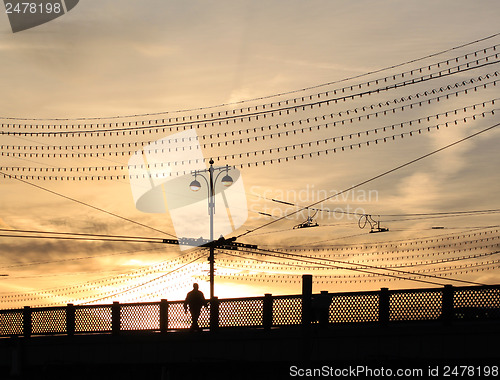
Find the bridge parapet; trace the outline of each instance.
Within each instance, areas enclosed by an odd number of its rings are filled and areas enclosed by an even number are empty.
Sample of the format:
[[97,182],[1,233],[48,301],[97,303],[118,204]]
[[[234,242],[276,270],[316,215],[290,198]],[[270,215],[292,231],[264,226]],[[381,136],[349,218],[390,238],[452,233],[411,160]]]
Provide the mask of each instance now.
[[[500,285],[461,287],[453,287],[448,285],[443,288],[391,290],[383,288],[379,291],[330,293],[274,296],[268,293],[263,297],[252,297],[211,300],[209,310],[203,308],[199,322],[201,328],[223,328],[240,327],[269,329],[279,327],[296,326],[316,324],[322,327],[333,325],[351,323],[376,323],[383,324],[410,321],[440,321],[445,324],[466,320],[477,320],[500,319]],[[65,306],[32,308],[27,306],[22,309],[8,310],[0,310],[0,337],[43,335],[108,334],[119,334],[136,331],[166,333],[170,331],[188,329],[191,323],[189,314],[185,314],[182,301],[172,301],[162,300],[157,302],[87,305],[77,305],[69,304]]]

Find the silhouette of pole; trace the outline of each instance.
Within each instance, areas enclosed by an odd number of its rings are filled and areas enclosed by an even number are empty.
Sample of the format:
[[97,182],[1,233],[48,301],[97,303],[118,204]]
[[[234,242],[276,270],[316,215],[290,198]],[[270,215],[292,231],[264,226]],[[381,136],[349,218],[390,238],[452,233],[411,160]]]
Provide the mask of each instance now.
[[214,170],[213,166],[214,162],[212,158],[209,162],[210,163],[209,174],[209,180],[210,192],[209,203],[210,225],[210,251],[209,260],[210,268],[209,272],[210,282],[210,299],[212,300],[214,297],[214,264],[215,260],[213,239],[214,240],[213,234],[214,228],[214,211],[215,206],[214,195],[214,185],[213,176]]
[[[233,179],[229,175],[229,166],[227,165],[223,167],[213,167],[214,162],[211,158],[209,162],[210,166],[209,169],[191,171],[195,178],[190,185],[191,190],[197,191],[201,188],[201,184],[196,180],[197,176],[202,177],[206,183],[208,188],[208,208],[210,219],[210,242],[208,246],[210,251],[209,258],[210,270],[209,268],[210,286],[210,299],[214,299],[214,290],[215,252],[214,231],[215,196],[215,185],[220,175],[225,172],[227,174],[222,179],[222,184],[227,187],[233,183]],[[210,174],[208,179],[201,173],[206,173],[207,171]],[[215,176],[216,170],[219,173]]]

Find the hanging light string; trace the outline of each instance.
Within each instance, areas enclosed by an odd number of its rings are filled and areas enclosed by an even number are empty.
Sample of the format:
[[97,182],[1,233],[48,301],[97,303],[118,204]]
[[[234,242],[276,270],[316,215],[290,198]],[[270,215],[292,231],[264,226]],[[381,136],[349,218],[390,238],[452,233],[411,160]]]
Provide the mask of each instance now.
[[[317,258],[305,255],[293,254],[285,252],[263,249],[258,249],[253,252],[255,254],[260,254],[266,256],[288,257],[298,261],[307,260],[315,260],[328,263],[328,264],[320,263],[326,266],[329,266],[335,269],[343,269],[362,272],[367,272],[365,273],[380,275],[379,273],[376,273],[359,268],[380,269],[389,271],[404,275],[413,275],[417,272],[412,272],[391,268],[387,268],[365,264],[348,262],[346,261],[322,258]],[[480,283],[458,279],[452,279],[453,281],[477,285],[485,285]],[[353,265],[358,266],[353,268],[349,267],[337,266],[337,264],[346,265]],[[430,278],[435,276],[420,273],[419,276]],[[384,273],[381,275],[392,277],[392,274]],[[245,251],[251,253],[252,250]]]
[[197,261],[205,255],[197,255],[199,256],[189,262],[182,265],[166,273],[154,278],[149,280],[133,286],[113,293],[108,295],[90,300],[80,303],[81,305],[85,304],[92,303],[115,297],[122,294],[127,293],[157,281],[160,279],[170,275],[175,272],[188,266]]
[[[301,274],[270,275],[266,274],[236,274],[232,273],[229,275],[220,275],[219,278],[225,280],[240,281],[281,283],[287,284],[302,283]],[[402,281],[398,278],[390,278],[382,276],[370,275],[346,276],[326,276],[319,275],[315,276],[317,284],[347,284],[362,283],[381,282]],[[498,268],[499,264],[493,265],[478,265],[477,268],[468,268],[465,270],[456,270],[450,273],[446,273],[452,270],[437,272],[436,277],[443,280],[450,276],[469,274],[476,272],[490,271]],[[412,281],[418,277],[416,276],[412,277],[410,276],[404,280]]]
[[[488,105],[494,105],[499,98],[489,100],[442,112],[382,127],[354,132],[347,134],[305,142],[299,144],[287,145],[270,149],[280,151],[281,150],[294,149],[302,145],[318,144],[324,141],[336,142],[336,140],[352,139],[366,134],[384,132],[388,129],[394,130],[397,127],[411,126],[414,124],[420,124],[431,120],[458,114],[459,112],[466,113],[477,108],[484,108]],[[422,102],[417,102],[406,106],[391,109],[381,112],[377,112],[359,116],[355,118],[349,118],[330,123],[316,125],[250,138],[246,138],[207,144],[202,144],[202,147],[228,145],[228,142],[236,143],[237,141],[241,143],[245,141],[253,143],[261,139],[294,135],[310,131],[314,131],[331,126],[335,127],[338,125],[351,124],[356,121],[360,122],[365,119],[368,120],[374,117],[384,116],[411,109],[415,106],[422,106]],[[107,155],[124,156],[133,154],[136,150],[112,151],[97,153],[90,152],[80,153],[43,153],[33,152],[30,146],[30,152],[21,152],[9,151],[6,149],[21,150],[26,147],[20,146],[5,146],[1,145],[0,156],[13,157],[57,158],[68,157],[74,158],[87,157],[103,157]],[[146,153],[152,153],[156,154],[160,153],[173,152],[176,148],[150,148],[145,150]],[[241,157],[246,156],[260,152],[262,150],[256,150],[233,155]],[[167,164],[159,163],[153,164],[147,167],[162,167]],[[53,146],[53,150],[57,149],[61,150],[71,148],[62,146]],[[436,97],[425,102],[430,105],[433,100],[439,102],[440,97]],[[88,146],[83,146],[83,150],[92,149],[92,145]],[[228,156],[215,156],[215,159],[220,160]],[[174,165],[181,163],[180,161],[175,161],[168,164]],[[120,167],[123,171],[123,166],[118,165],[108,167],[115,168]],[[34,145],[34,151],[39,150]],[[482,113],[473,116],[482,116]],[[197,164],[200,160],[194,160]],[[143,164],[142,168],[147,168]],[[41,146],[40,150],[44,150]]]
[[[4,117],[0,117],[0,119],[21,120],[30,120],[34,121],[39,120],[66,121],[75,120],[97,120],[122,118],[145,117],[188,112],[230,106],[268,99],[311,90],[336,84],[341,83],[397,68],[438,56],[492,39],[500,35],[500,33],[496,33],[491,35],[447,49],[443,50],[427,55],[375,70],[339,80],[329,82],[307,87],[301,89],[278,93],[266,96],[211,106],[180,110],[159,112],[106,117],[98,117],[64,118],[38,118]],[[486,54],[486,52],[491,50],[495,51],[498,45],[480,49],[468,54],[453,58],[458,62],[457,59],[467,59],[468,55],[476,57],[480,53]],[[446,61],[442,61],[441,64]]]
[[176,236],[166,232],[147,225],[128,218],[124,217],[112,212],[103,209],[84,202],[49,189],[42,186],[27,181],[22,178],[17,178],[14,176],[4,173],[0,171],[0,175],[3,175],[4,178],[9,178],[23,183],[34,187],[44,191],[55,195],[71,201],[85,206],[101,212],[112,216],[126,221],[152,230],[171,237],[176,238]]
[[[266,104],[259,110],[258,105],[254,111],[249,107],[240,109],[240,114],[237,114],[236,110],[207,114],[184,117],[182,121],[169,119],[128,122],[127,128],[124,121],[120,127],[110,129],[95,129],[98,125],[90,124],[83,124],[83,130],[79,124],[75,125],[15,124],[5,123],[0,126],[4,128],[40,129],[47,129],[47,132],[23,132],[23,134],[48,136],[53,135],[71,136],[69,135],[93,134],[106,136],[106,132],[110,135],[134,131],[138,134],[141,129],[144,135],[144,130],[153,130],[161,128],[163,133],[167,127],[169,131],[191,129],[193,125],[199,128],[225,124],[229,124],[229,121],[240,122],[277,115],[288,114],[292,111],[311,109],[343,100],[351,99],[420,83],[481,68],[499,63],[497,53],[475,60],[473,65],[469,63],[452,67],[412,79],[372,90],[367,90],[349,95],[336,96],[338,92],[345,93],[346,89],[352,91],[356,88],[360,89],[383,81],[394,80],[399,76],[404,77],[404,73],[336,90],[326,92],[327,99],[312,101],[298,105],[288,105],[292,102],[296,103],[298,99],[277,102],[269,105],[271,109],[265,110]],[[410,71],[410,75],[430,68],[430,66]],[[310,100],[322,97],[318,94],[308,96]],[[14,134],[20,132],[9,132],[1,131],[2,134]],[[64,129],[67,131],[48,131],[51,129]],[[302,97],[301,101],[307,101],[306,97]]]
[[[21,264],[17,264],[0,266],[0,269],[7,269],[24,267],[33,266],[39,266],[49,264],[56,264],[65,262],[78,261],[97,259],[113,256],[121,256],[140,253],[141,252],[148,254],[151,254],[165,249],[165,247],[156,247],[158,248],[146,249],[137,249],[133,250],[110,253],[104,254],[100,254],[84,256],[79,256],[68,258],[51,260],[35,261],[24,262]],[[4,292],[0,292],[0,295],[6,293]]]
[[[499,75],[498,71],[483,77],[473,78],[468,81],[464,81],[429,91],[425,91],[421,94],[404,96],[393,100],[329,114],[258,127],[228,131],[186,138],[182,138],[182,142],[196,140],[204,148],[249,143],[270,138],[280,137],[315,131],[332,126],[342,125],[365,119],[382,116],[399,111],[403,111],[442,100],[448,99],[454,94],[456,98],[461,94],[467,94],[472,91],[476,92],[491,85],[496,86],[497,81],[492,81],[440,96],[423,101],[414,102],[406,106],[392,108],[386,111],[374,112],[340,120],[336,122],[291,129],[296,124],[302,125],[304,123],[309,124],[313,121],[332,119],[345,115],[358,114],[358,110],[364,112],[369,109],[382,108],[393,103],[398,104],[417,98],[439,93],[470,83]],[[35,150],[36,157],[91,157],[120,156],[132,154],[139,148],[149,145],[147,151],[159,150],[152,145],[158,145],[158,141],[122,142],[110,144],[58,145],[47,144],[43,145],[0,145],[2,155],[7,156],[27,157],[32,156]],[[266,133],[251,137],[246,137],[217,141],[219,137],[250,135],[258,131],[262,132],[281,129],[285,127],[286,131]],[[170,139],[162,139],[162,145],[166,143],[178,143],[180,139],[174,137]],[[205,139],[210,139],[211,143],[203,143]],[[23,155],[18,151],[30,151]],[[133,150],[119,149],[120,148],[133,148]],[[52,154],[43,152],[53,150]],[[64,150],[71,153],[60,153]],[[107,149],[100,153],[99,149]],[[114,148],[119,150],[109,151]],[[86,153],[81,153],[82,149]]]
[[185,263],[199,254],[199,250],[195,250],[191,252],[170,260],[162,261],[159,263],[130,271],[116,275],[105,277],[103,278],[69,286],[53,288],[22,293],[11,293],[4,295],[0,298],[8,301],[10,299],[22,299],[31,298],[35,296],[44,294],[55,295],[66,295],[76,294],[88,291],[93,291],[115,285],[120,285],[132,282],[136,279],[156,274],[166,270],[170,270],[181,264]]
[[[402,260],[419,259],[460,254],[481,250],[496,248],[496,249],[500,248],[498,242],[494,244],[487,244],[476,246],[470,246],[456,249],[441,251],[429,251],[433,248],[430,247],[422,249],[422,252],[400,256],[395,256],[404,252],[402,251],[389,251],[377,252],[377,251],[364,254],[362,253],[355,253],[351,254],[350,258],[356,258],[357,262],[398,262]],[[337,258],[348,257],[344,255],[337,255],[329,253],[323,254],[315,254],[316,257]],[[489,256],[490,252],[466,255],[462,256],[465,260],[467,258]],[[447,261],[447,258],[436,258],[436,260],[427,260],[424,262],[429,263]],[[385,255],[390,257],[380,257]],[[454,259],[449,259],[449,261],[454,261]],[[390,266],[395,266],[391,264],[387,264]]]
[[491,131],[500,125],[500,122],[491,126],[444,146],[431,152],[386,171],[341,191],[317,201],[301,209],[294,211],[279,218],[263,224],[236,236],[238,238],[252,233],[258,230],[273,224],[290,216],[298,213],[310,207],[312,207],[359,187],[406,167],[438,153],[484,133]]
[[[92,293],[91,297],[95,297],[108,294],[116,291],[116,286],[134,287],[137,281],[164,271],[175,272],[175,268],[184,268],[185,264],[191,262],[191,260],[195,261],[204,255],[203,249],[197,249],[170,260],[164,261],[157,264],[115,276],[107,277],[102,279],[89,281],[82,284],[78,284],[61,288],[56,288],[41,290],[25,293],[17,293],[0,296],[2,303],[15,302],[23,302],[37,300],[41,298],[67,298],[73,296],[81,297],[86,293]],[[102,291],[96,294],[100,289],[107,289],[113,287],[112,291]],[[125,285],[129,283],[133,283],[130,285]]]
[[[406,239],[390,240],[382,242],[368,243],[348,243],[344,242],[341,244],[324,246],[318,245],[312,247],[316,249],[324,249],[340,251],[349,251],[353,249],[378,249],[395,247],[416,246],[441,241],[438,239],[447,240],[452,240],[461,238],[455,233],[447,233],[411,239]],[[500,225],[492,225],[494,226],[474,227],[460,233],[472,232],[468,235],[462,235],[462,237],[471,237],[486,235],[498,232],[498,230],[492,231],[483,231],[487,229],[496,228],[500,227]],[[285,247],[265,247],[267,248],[283,250],[289,249],[299,251],[311,248],[310,244],[306,245],[296,245]],[[329,241],[350,238],[351,236],[334,238],[318,242],[319,243],[323,243]],[[366,233],[354,235],[357,236],[366,236]]]
[[[405,280],[409,279],[401,276],[402,275],[415,275],[415,273],[393,268],[382,268],[382,267],[365,264],[356,263],[356,264],[344,261],[323,258],[319,259],[314,257],[277,251],[262,249],[255,250],[242,250],[246,252],[263,255],[265,256],[290,258],[296,261],[302,262],[319,264],[335,269],[341,269],[371,274],[397,278]],[[453,279],[453,281],[477,285],[485,285],[474,282],[457,279]],[[428,280],[415,279],[411,279],[414,281],[429,283],[436,285],[442,285]],[[383,273],[373,272],[372,269],[379,270],[379,269],[398,273],[398,275],[391,273]],[[420,273],[418,277],[435,278],[435,276],[427,274]],[[356,265],[353,267],[347,267],[344,265]]]
[[[338,253],[340,249],[322,247],[318,248],[313,247],[300,249],[280,248],[280,251],[291,252],[326,252],[323,254],[315,254],[316,256],[321,257],[341,258],[344,257],[367,257],[366,261],[389,261],[393,259],[394,255],[408,253],[406,256],[397,256],[397,258],[409,258],[441,256],[447,254],[477,250],[477,247],[470,247],[470,245],[477,244],[483,244],[481,247],[493,247],[498,245],[498,240],[500,236],[494,236],[481,239],[470,240],[458,243],[438,244],[430,246],[422,246],[415,248],[402,248],[399,246],[390,246],[395,249],[355,248],[346,250],[342,253]],[[449,249],[446,251],[439,251],[444,249]],[[487,242],[491,242],[491,244],[484,244]],[[382,257],[384,256],[392,256],[390,257]],[[437,244],[438,239],[435,240]]]
[[[412,255],[384,258],[367,259],[359,260],[352,256],[350,262],[345,262],[353,265],[362,264],[366,262],[371,262],[384,261],[389,263],[377,265],[377,268],[405,268],[410,267],[435,265],[445,263],[483,258],[497,255],[500,251],[484,251],[480,253],[458,256],[450,256],[448,255],[493,248],[500,249],[500,244],[491,244],[480,246],[472,247],[451,251],[443,252],[439,252],[439,255],[446,255],[449,257],[440,258],[433,260],[421,260],[425,257],[431,256],[431,254],[423,255]],[[237,258],[241,260],[229,260],[219,259],[218,262],[228,267],[235,268],[239,270],[260,270],[265,269],[266,271],[279,270],[285,270],[289,267],[305,268],[316,270],[323,270],[326,268],[319,264],[306,266],[294,264],[289,261],[274,262],[265,260],[231,254],[223,252],[225,254]],[[326,257],[331,259],[331,256],[319,255],[308,255],[306,256],[319,260]],[[401,260],[410,260],[421,259],[417,261],[401,263]],[[254,265],[252,261],[260,263],[259,267]],[[261,264],[272,264],[272,266]]]
[[[108,180],[134,178],[164,178],[166,175],[159,171],[150,174],[149,169],[165,168],[176,163],[161,164],[139,165],[135,165],[135,168],[140,167],[144,170],[144,174],[126,175],[113,174],[107,175],[92,174],[93,172],[119,170],[129,169],[124,165],[118,166],[85,167],[66,168],[18,167],[0,167],[0,175],[9,178],[21,180],[85,180]],[[294,160],[314,157],[324,155],[331,153],[338,153],[357,148],[367,147],[381,143],[393,141],[422,134],[422,132],[430,132],[434,130],[438,130],[442,126],[446,127],[460,123],[464,123],[468,120],[475,120],[480,117],[485,117],[495,114],[495,109],[459,119],[449,122],[441,123],[409,131],[360,142],[301,154],[289,155],[276,158],[271,158],[257,161],[238,163],[231,163],[229,167],[248,167],[262,165],[283,163]],[[57,173],[66,172],[82,172],[81,176],[71,175],[62,176],[56,175],[11,175],[4,171]],[[334,141],[339,138],[331,138],[329,139],[323,139],[312,142],[292,145],[296,148],[294,149],[329,143]],[[261,151],[251,152],[255,155],[259,154],[276,153],[282,151],[288,151],[288,147],[282,147],[278,148],[272,148]],[[410,121],[405,123],[400,123],[381,128],[377,128],[377,131],[391,130],[398,126],[402,128],[407,124],[410,125]],[[175,176],[189,174],[189,171],[181,171],[177,172],[169,172],[168,176]],[[229,160],[237,155],[222,156],[214,157],[214,160],[224,159]],[[250,157],[250,152],[241,154]]]

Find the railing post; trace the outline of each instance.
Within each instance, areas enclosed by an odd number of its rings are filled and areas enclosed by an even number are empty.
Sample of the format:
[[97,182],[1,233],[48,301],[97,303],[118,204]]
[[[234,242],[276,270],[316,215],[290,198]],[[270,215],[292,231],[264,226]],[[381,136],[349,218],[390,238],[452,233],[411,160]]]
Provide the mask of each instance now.
[[23,310],[23,335],[25,338],[29,338],[31,336],[32,332],[31,310],[29,306],[25,306]]
[[118,335],[120,331],[121,325],[120,305],[118,301],[114,301],[112,307],[112,334],[114,335]]
[[311,322],[312,310],[312,275],[307,274],[302,276],[302,324],[305,328],[305,326],[309,326]]
[[217,330],[219,326],[219,301],[218,297],[213,297],[210,301],[210,331],[213,332]]
[[270,330],[272,326],[273,320],[273,299],[272,294],[265,293],[263,301],[263,328],[266,330]]
[[319,322],[320,328],[324,329],[328,327],[329,321],[329,313],[330,305],[332,297],[328,291],[321,291],[319,297],[317,301],[318,320]]
[[442,314],[443,322],[446,326],[452,323],[454,312],[454,305],[453,301],[454,295],[454,290],[452,285],[445,285],[443,290],[442,297]]
[[68,336],[73,336],[75,332],[75,307],[72,303],[68,303],[66,309],[66,331]]
[[165,299],[161,299],[160,304],[160,330],[162,333],[166,333],[168,329],[168,301]]
[[389,289],[387,288],[381,288],[380,292],[379,293],[379,323],[380,323],[384,325],[388,323],[390,318],[390,298]]

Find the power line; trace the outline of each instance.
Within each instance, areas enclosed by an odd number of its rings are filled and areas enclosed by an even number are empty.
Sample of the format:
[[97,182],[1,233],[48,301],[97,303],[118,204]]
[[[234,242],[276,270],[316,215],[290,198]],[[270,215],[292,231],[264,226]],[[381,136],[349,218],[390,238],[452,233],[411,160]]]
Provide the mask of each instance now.
[[70,240],[91,241],[95,241],[118,242],[123,242],[144,243],[148,243],[165,244],[160,240],[151,240],[131,239],[109,238],[86,237],[82,237],[54,236],[47,236],[25,235],[4,234],[0,234],[0,237],[22,238],[37,239],[42,239],[65,240]]
[[145,249],[137,250],[122,252],[107,254],[78,257],[63,259],[55,260],[37,261],[5,266],[0,267],[0,269],[4,269],[13,268],[23,267],[35,265],[39,265],[59,263],[63,262],[84,260],[98,258],[121,255],[133,254],[133,253],[154,251],[163,250],[163,248],[154,248],[152,249]]
[[0,296],[0,299],[17,298],[21,301],[44,293],[55,294],[55,296],[63,296],[82,292],[81,288],[88,288],[87,291],[91,291],[106,286],[121,284],[125,282],[129,282],[136,278],[147,275],[151,275],[162,270],[174,267],[179,263],[184,263],[192,258],[201,248],[197,248],[172,259],[158,263],[154,265],[150,265],[147,269],[140,269],[126,272],[113,276],[90,281],[83,284],[78,284],[61,288],[53,288],[34,291],[22,294],[17,294]]
[[[402,87],[413,85],[457,74],[500,63],[500,61],[488,61],[488,57],[485,57],[485,63],[479,64],[480,59],[476,60],[477,66],[471,67],[468,63],[465,68],[460,68],[460,65],[456,66],[456,72],[450,69],[438,71],[438,75],[431,74],[415,79],[409,80],[373,90],[367,90],[349,95],[320,100],[300,105],[292,105],[269,110],[256,111],[238,115],[230,115],[226,112],[228,116],[207,118],[200,120],[193,120],[171,123],[156,123],[153,125],[145,125],[137,126],[139,122],[136,122],[136,127],[128,128],[99,129],[89,130],[85,129],[81,130],[77,130],[33,132],[10,132],[0,131],[0,134],[7,135],[39,135],[43,136],[60,135],[70,136],[77,135],[97,134],[122,135],[136,131],[136,135],[140,129],[144,135],[146,130],[158,130],[168,128],[171,130],[175,127],[177,131],[181,127],[183,130],[192,125],[197,124],[198,129],[202,123],[206,128],[209,123],[214,126],[223,122],[229,123],[229,120],[238,121],[254,118],[258,120],[259,116],[264,116],[268,114],[272,116],[277,112],[280,116],[283,111],[288,113],[292,110],[310,108],[344,100],[351,98],[364,96]],[[490,57],[498,58],[498,52]],[[332,92],[336,95],[336,89]],[[67,129],[71,126],[66,126]]]
[[203,256],[199,254],[199,256],[187,263],[175,269],[174,269],[167,273],[153,279],[147,281],[135,286],[125,290],[118,292],[112,294],[107,296],[95,299],[81,303],[82,305],[87,303],[99,301],[105,299],[116,296],[117,295],[129,292],[133,290],[146,285],[157,280],[175,272],[193,263],[198,260]]
[[[442,285],[442,284],[430,281],[424,280],[414,279],[410,279],[403,277],[386,273],[379,273],[363,269],[355,268],[344,267],[336,265],[326,264],[321,263],[322,266],[336,269],[340,269],[349,270],[366,273],[382,276],[390,277],[405,280],[411,280],[419,282],[427,283],[435,285]],[[259,250],[264,252],[257,252],[246,251],[246,252],[259,254],[267,256],[277,257],[281,257],[268,252],[272,252],[274,251],[264,250]],[[319,264],[316,262],[297,258],[293,258],[294,262],[295,261],[303,262],[311,264]],[[302,256],[300,255],[296,255],[279,252],[275,252],[281,254],[288,256]],[[309,259],[315,259],[311,257],[303,256]],[[330,261],[329,259],[325,261]]]
[[0,228],[0,231],[6,232],[21,233],[29,233],[47,235],[47,234],[54,235],[72,235],[86,237],[109,238],[113,238],[136,239],[150,239],[163,240],[163,238],[140,237],[134,236],[115,235],[103,234],[92,234],[82,233],[64,232],[46,231],[32,230],[10,229],[4,229]]
[[8,174],[0,171],[0,174],[8,178],[16,180],[47,192],[88,207],[107,214],[126,221],[161,233],[171,237],[175,238],[177,237],[166,232],[149,226],[144,224],[103,209],[89,204],[85,202],[70,197],[36,184],[27,181]]
[[320,203],[337,196],[352,190],[398,170],[424,159],[472,138],[481,134],[489,131],[499,126],[500,122],[491,126],[473,134],[424,155],[384,172],[369,179],[361,182],[333,195],[327,197],[321,200],[315,202],[307,206],[276,219],[238,235],[237,234],[237,238],[247,235],[255,231],[275,223],[299,212],[307,209]]
[[[138,143],[134,142],[107,144],[61,145],[51,145],[47,144],[37,145],[2,145],[0,148],[9,149],[30,151],[29,155],[36,154],[42,157],[65,157],[74,156],[76,153],[33,153],[33,151],[48,151],[65,150],[75,152],[82,149],[86,151],[90,149],[96,157],[108,155],[112,156],[121,153],[131,154],[135,151],[126,150],[108,151],[112,148],[128,147],[129,148],[151,144],[151,140]],[[188,142],[193,139],[200,140],[210,139],[211,143],[204,143],[200,145],[204,148],[211,146],[222,144],[227,145],[231,143],[234,144],[252,140],[279,137],[285,134],[308,131],[319,129],[322,125],[289,130],[288,127],[286,132],[277,132],[262,134],[255,137],[231,139],[218,142],[213,140],[215,137],[240,135],[244,132],[248,134],[251,132],[270,130],[272,127],[278,129],[282,126],[286,128],[286,124],[291,124],[292,126],[296,123],[309,122],[310,118],[283,123],[271,124],[267,126],[263,126],[256,128],[233,130],[231,132],[217,133],[196,136],[195,138],[187,137]],[[396,98],[392,100],[364,106],[317,117],[324,119],[327,117],[332,118],[337,115],[341,117],[343,114],[358,113],[358,109],[364,111],[367,109],[381,108],[388,106],[392,103],[397,104],[409,101],[415,98],[425,97],[433,94],[446,92],[448,90],[476,82],[480,82],[493,76],[498,76],[498,70],[492,74],[488,74],[460,82],[437,89],[421,92],[403,97]],[[438,101],[442,98],[455,94],[456,96],[460,93],[472,90],[476,91],[489,85],[496,85],[496,81],[484,83],[480,86],[475,86],[446,95],[428,99],[427,102],[434,100]],[[377,117],[379,113],[371,113],[367,115]],[[178,140],[175,138],[163,140],[169,142]],[[414,105],[421,104],[422,102],[409,104],[410,108]],[[99,149],[106,149],[106,152],[98,152]],[[19,135],[14,135],[14,137],[22,139]],[[349,118],[338,122],[349,121]],[[323,126],[327,129],[328,123]]]
[[[411,239],[390,240],[378,243],[369,242],[359,243],[344,243],[340,246],[342,250],[347,249],[352,250],[356,247],[348,247],[351,246],[359,246],[359,248],[374,248],[386,246],[391,243],[398,243],[399,246],[411,244],[423,244],[423,242],[442,240],[454,239],[454,235],[461,235],[465,232],[471,232],[500,227],[500,225],[495,225],[491,226],[487,226],[475,227],[459,233],[450,233]],[[305,245],[297,245],[288,247],[267,247],[269,248],[298,250],[327,250],[332,249],[333,246],[323,247],[310,246],[308,243],[307,248],[301,248]],[[321,241],[317,243],[327,242],[328,241],[344,239],[357,236],[363,236],[367,234],[359,234],[355,235],[345,236]],[[484,234],[488,233],[485,230]],[[448,236],[448,238],[444,237],[442,236]],[[339,251],[339,248],[335,249]]]
[[[287,253],[276,251],[264,249],[259,249],[259,251],[264,251],[267,256],[267,252],[270,252],[280,254],[287,256],[294,257],[305,258],[343,264],[355,265],[371,269],[383,270],[392,271],[398,273],[409,275],[416,275],[420,276],[433,278],[437,278],[437,276],[425,274],[417,274],[412,272],[391,268],[387,268],[365,264],[348,262],[337,260],[322,258],[321,259],[303,255]],[[344,269],[358,271],[367,272],[367,273],[394,277],[393,275],[383,274],[378,273],[374,272],[368,272],[364,270],[360,270],[359,268],[353,268],[339,267],[336,269]],[[454,281],[459,282],[477,285],[485,285],[480,283],[469,281],[457,279],[449,279]],[[415,281],[427,282],[439,285],[439,284],[427,281],[419,280]],[[409,279],[398,276],[397,277],[407,280]]]
[[244,100],[236,102],[230,102],[212,106],[181,110],[152,113],[136,114],[117,116],[106,117],[76,118],[71,119],[67,118],[31,118],[9,117],[1,117],[2,119],[19,120],[53,120],[58,121],[81,120],[98,120],[122,118],[127,118],[153,116],[171,113],[176,113],[203,110],[240,104],[272,98],[311,90],[344,82],[400,67],[434,57],[488,40],[496,37],[500,35],[500,33],[496,33],[491,35],[472,41],[414,59],[409,60],[398,64],[387,66],[383,68],[335,81],[328,82],[295,90]]

